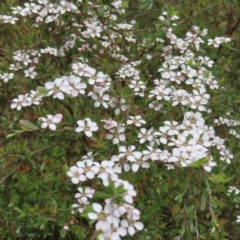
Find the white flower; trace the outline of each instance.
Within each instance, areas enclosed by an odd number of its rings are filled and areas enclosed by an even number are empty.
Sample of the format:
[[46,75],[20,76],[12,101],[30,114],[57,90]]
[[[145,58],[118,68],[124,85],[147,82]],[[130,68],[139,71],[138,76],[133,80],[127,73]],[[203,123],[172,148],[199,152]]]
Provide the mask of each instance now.
[[0,77],[6,84],[9,80],[13,79],[14,75],[14,73],[6,73],[2,75],[0,73]]
[[230,150],[227,149],[223,151],[220,151],[220,153],[222,156],[221,155],[220,160],[225,161],[229,164],[230,164],[232,159],[233,159],[233,154],[231,154]]
[[133,202],[133,197],[137,196],[136,195],[136,191],[134,189],[133,185],[132,185],[127,181],[123,181],[125,180],[118,179],[118,180],[114,182],[115,187],[117,188],[118,186],[123,185],[125,190],[127,191],[122,195],[122,198],[128,203],[132,204]]
[[118,98],[114,97],[110,100],[109,104],[111,108],[115,108],[114,112],[115,112],[116,115],[119,115],[120,114],[120,110],[125,111],[126,111],[128,107],[127,106],[125,103],[126,103],[126,100],[124,99],[120,99]]
[[63,78],[57,78],[53,81],[55,82],[49,82],[45,83],[45,86],[48,91],[49,89],[48,96],[49,96],[53,94],[53,98],[57,98],[61,100],[65,99],[64,98],[64,93],[63,95],[64,90],[66,93],[66,88],[67,90],[69,84],[68,83],[66,80],[65,82]]
[[101,91],[99,92],[97,93],[99,94],[96,94],[92,92],[91,92],[87,95],[91,96],[91,98],[95,100],[94,106],[96,107],[100,107],[98,106],[103,105],[103,107],[108,108],[108,102],[110,98],[108,94],[103,94],[103,92]]
[[150,158],[147,156],[142,157],[142,152],[133,152],[133,154],[136,159],[134,163],[132,165],[132,169],[135,173],[136,172],[139,170],[139,167],[145,168],[149,168],[150,164],[147,162],[146,161]]
[[148,130],[144,128],[142,128],[140,129],[140,133],[138,133],[139,142],[141,143],[141,144],[145,142],[146,140],[151,141],[153,140],[153,130],[152,128]]
[[84,170],[75,166],[73,166],[69,169],[71,170],[67,172],[67,174],[70,178],[71,176],[71,180],[74,184],[78,184],[81,181],[85,181],[85,179],[86,179],[84,175],[82,175],[83,171]]
[[18,98],[14,98],[12,101],[12,103],[10,107],[14,109],[15,107],[17,110],[21,110],[21,108],[29,105],[27,100],[27,96],[25,95],[19,95]]
[[25,77],[30,77],[31,79],[35,79],[35,78],[37,74],[37,72],[33,70],[35,70],[35,67],[30,67],[29,69],[25,70],[24,71]]
[[105,122],[104,128],[108,130],[114,128],[115,126],[116,128],[118,124],[117,123],[117,122],[111,119],[107,120],[101,120],[101,122]]
[[111,129],[109,134],[106,135],[106,138],[109,139],[113,139],[113,144],[117,144],[121,141],[125,141],[126,139],[125,133],[124,135],[125,130],[124,126],[121,125],[119,126],[115,129]]
[[77,204],[73,204],[72,207],[74,208],[78,208],[79,213],[83,213],[83,212],[86,207],[87,206],[91,203],[88,201],[84,201],[80,198],[79,197],[78,202]]
[[129,145],[127,149],[126,146],[120,146],[119,149],[120,154],[117,156],[120,158],[126,157],[127,160],[133,162],[131,161],[135,161],[136,159],[133,153],[133,149],[134,151],[136,147],[134,145],[130,145],[130,147]]
[[129,116],[129,120],[127,120],[127,123],[128,125],[133,124],[138,127],[139,127],[143,124],[146,124],[146,121],[142,119],[143,118],[139,115],[135,116]]
[[99,163],[91,161],[92,160],[86,160],[84,161],[78,161],[77,163],[78,169],[80,169],[81,173],[82,171],[80,178],[79,176],[80,181],[86,181],[88,177],[88,179],[93,179],[96,174],[98,173],[98,169],[95,167],[99,165]]
[[203,163],[203,167],[207,172],[211,172],[212,168],[213,167],[217,165],[216,163],[210,160],[206,163],[204,165]]
[[82,203],[87,202],[88,198],[93,198],[93,196],[95,192],[95,190],[88,187],[87,186],[84,190],[82,187],[79,187],[78,190],[80,192],[75,194],[75,198],[81,199],[80,200]]
[[114,163],[115,162],[111,161],[103,160],[100,165],[93,167],[93,171],[94,170],[99,173],[98,176],[98,178],[101,178],[104,186],[108,186],[109,184],[109,180],[116,181],[118,179],[118,175],[116,173],[117,168],[112,168],[114,167]]
[[141,222],[136,222],[133,220],[129,220],[123,219],[125,220],[121,220],[121,226],[127,228],[128,230],[129,235],[131,235],[131,236],[135,234],[136,231],[135,228],[138,230],[142,230],[144,226]]
[[97,131],[98,129],[98,127],[96,123],[91,121],[91,119],[90,118],[86,118],[83,120],[78,120],[77,122],[78,126],[75,130],[76,132],[80,132],[84,131],[84,132],[88,137],[92,137],[92,133],[93,131]]
[[42,121],[41,128],[45,128],[49,127],[51,130],[55,131],[56,129],[56,123],[57,123],[61,122],[62,116],[62,114],[58,114],[54,116],[52,115],[47,115],[47,118],[42,117],[38,118],[38,119]]
[[88,213],[88,215],[89,219],[93,220],[97,220],[97,222],[95,226],[96,230],[102,230],[105,234],[105,232],[109,232],[111,229],[111,225],[115,219],[116,218],[112,215],[111,214],[113,210],[113,208],[112,204],[106,204],[104,208],[104,210],[101,205],[97,203],[93,203],[92,205],[93,209],[96,212],[92,212]]

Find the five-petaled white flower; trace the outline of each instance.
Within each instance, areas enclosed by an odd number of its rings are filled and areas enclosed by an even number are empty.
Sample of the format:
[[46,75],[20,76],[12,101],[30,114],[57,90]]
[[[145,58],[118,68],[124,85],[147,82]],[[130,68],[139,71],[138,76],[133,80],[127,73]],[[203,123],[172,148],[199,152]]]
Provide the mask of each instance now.
[[57,115],[52,116],[54,115],[47,115],[47,118],[43,117],[37,118],[42,121],[41,128],[45,128],[49,127],[51,130],[55,131],[57,127],[56,128],[56,124],[61,122],[62,118],[62,114],[55,114]]
[[98,127],[96,123],[91,121],[91,119],[90,118],[86,118],[83,120],[78,120],[77,122],[78,126],[75,130],[76,132],[80,132],[84,131],[84,132],[88,137],[92,137],[92,133],[93,131],[97,131],[98,129]]

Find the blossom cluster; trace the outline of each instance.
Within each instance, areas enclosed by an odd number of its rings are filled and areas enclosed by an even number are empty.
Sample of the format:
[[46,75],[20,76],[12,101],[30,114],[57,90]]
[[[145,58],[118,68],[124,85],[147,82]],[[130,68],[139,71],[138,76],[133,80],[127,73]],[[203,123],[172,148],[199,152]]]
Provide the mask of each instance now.
[[[159,17],[165,37],[156,41],[163,44],[161,52],[162,59],[156,72],[157,78],[145,77],[142,66],[152,61],[154,53],[149,51],[144,59],[129,58],[127,54],[134,45],[140,52],[146,49],[146,42],[137,43],[134,35],[135,21],[128,23],[121,23],[118,16],[124,13],[123,5],[121,0],[115,0],[110,7],[106,5],[101,9],[106,17],[104,21],[94,13],[97,8],[92,2],[88,1],[87,6],[94,11],[88,11],[88,17],[80,23],[73,20],[72,28],[76,30],[76,34],[72,34],[59,48],[47,47],[36,50],[31,49],[14,51],[13,56],[15,63],[9,66],[10,73],[0,73],[0,77],[5,83],[15,81],[15,73],[22,71],[27,79],[33,81],[38,75],[38,67],[46,56],[64,58],[69,50],[74,48],[80,40],[82,47],[78,48],[79,54],[69,65],[69,70],[60,76],[54,76],[52,80],[46,81],[41,86],[46,93],[36,90],[32,90],[28,93],[20,95],[12,100],[11,108],[19,110],[32,105],[43,105],[45,98],[52,98],[58,101],[73,100],[88,101],[100,116],[85,116],[72,126],[76,134],[89,138],[96,136],[105,140],[106,146],[100,158],[96,159],[95,149],[82,156],[76,165],[70,167],[67,173],[73,184],[80,185],[75,196],[78,202],[72,205],[82,214],[86,212],[89,219],[96,221],[95,228],[99,234],[97,239],[120,239],[128,234],[133,236],[137,230],[143,230],[143,225],[140,221],[140,211],[134,207],[134,199],[137,194],[132,184],[121,178],[124,172],[135,172],[148,169],[155,164],[161,162],[169,169],[173,169],[177,166],[187,167],[203,158],[207,159],[202,168],[209,172],[218,164],[218,160],[213,156],[213,152],[217,151],[221,161],[231,163],[233,156],[224,144],[224,140],[218,137],[213,127],[205,120],[205,116],[212,111],[209,107],[210,91],[219,88],[218,82],[209,69],[213,67],[213,62],[210,58],[200,55],[199,51],[208,31],[194,26],[182,39],[174,34],[174,29],[178,24],[176,15],[170,16],[166,11]],[[81,13],[82,0],[74,4],[66,1],[51,4],[46,0],[38,0],[37,3],[25,3],[23,7],[16,7],[12,8],[15,17],[1,16],[2,22],[13,24],[25,17],[35,18],[33,26],[38,29],[42,24],[54,22],[60,26],[65,24],[61,16],[70,12],[77,15]],[[90,184],[93,179],[99,182],[103,188],[107,188],[112,184],[117,194],[110,198],[106,198],[103,205],[96,202],[94,197],[97,189],[83,184]],[[80,55],[85,51],[97,58],[105,57],[118,64],[111,74],[97,66],[94,67],[88,59]],[[152,112],[164,112],[165,108],[178,109],[181,114],[177,114],[170,119],[164,119],[149,124],[149,117],[145,112],[149,107]],[[58,122],[65,121],[63,114],[53,115],[48,113],[47,117],[39,117],[41,128],[56,131]],[[208,45],[216,47],[229,41],[229,38],[219,37],[208,41]],[[220,117],[214,124],[225,123],[235,126],[238,122],[229,122]],[[126,43],[127,47],[122,51],[121,47],[114,43],[118,41]],[[144,108],[135,106],[144,99]],[[103,157],[110,148],[114,148],[107,157]],[[113,110],[114,114],[106,114],[106,109]],[[87,206],[92,206],[92,211],[88,211]],[[119,198],[117,204],[114,198]]]

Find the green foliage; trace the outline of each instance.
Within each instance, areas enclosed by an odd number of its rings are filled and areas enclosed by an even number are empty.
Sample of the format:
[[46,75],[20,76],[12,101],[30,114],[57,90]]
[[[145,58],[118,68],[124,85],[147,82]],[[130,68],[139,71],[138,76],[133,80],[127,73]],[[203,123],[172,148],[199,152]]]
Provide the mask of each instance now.
[[[27,81],[22,73],[18,73],[18,83],[0,84],[0,104],[1,110],[0,139],[0,239],[34,239],[38,240],[73,239],[88,240],[93,234],[95,227],[86,221],[87,213],[71,215],[75,189],[67,175],[68,168],[76,163],[82,156],[92,149],[98,153],[100,158],[110,152],[109,145],[105,145],[101,132],[90,140],[81,135],[75,135],[76,120],[88,115],[96,121],[115,116],[114,111],[110,109],[98,111],[92,107],[93,100],[84,97],[76,99],[69,97],[63,102],[47,98],[42,106],[36,106],[18,111],[10,109],[11,100],[20,93],[26,93],[35,88],[40,96],[46,96],[47,92],[43,86],[47,79],[53,79],[61,75],[67,75],[70,70],[69,66],[79,57],[78,49],[83,43],[77,41],[74,47],[65,58],[43,56],[42,63],[38,69],[38,77],[32,81]],[[136,187],[138,194],[135,200],[136,206],[141,212],[141,220],[144,224],[144,231],[125,239],[175,239],[191,240],[200,239],[211,240],[238,239],[240,235],[239,226],[236,222],[236,217],[240,212],[236,207],[236,201],[240,202],[239,196],[235,201],[226,194],[230,185],[240,188],[239,145],[235,138],[228,133],[228,125],[214,128],[220,137],[225,138],[227,146],[234,152],[235,160],[227,167],[218,159],[218,166],[210,173],[204,172],[202,165],[208,162],[209,158],[202,158],[185,168],[179,166],[174,170],[169,170],[162,164],[147,170],[142,169],[134,174],[125,173],[123,177]],[[159,76],[156,70],[160,65],[162,43],[156,41],[157,38],[163,38],[164,34],[159,31],[161,23],[156,20],[164,9],[171,14],[176,14],[176,8],[182,22],[178,29],[179,36],[193,25],[209,28],[209,37],[220,36],[230,36],[234,42],[225,48],[220,46],[215,52],[207,47],[201,50],[215,60],[214,73],[223,88],[215,91],[211,103],[213,112],[205,118],[211,123],[217,116],[227,116],[225,112],[232,111],[231,118],[239,120],[239,91],[240,87],[239,70],[239,49],[240,45],[239,20],[240,6],[237,0],[227,1],[190,0],[168,1],[141,0],[137,1],[122,1],[127,14],[127,20],[137,20],[137,40],[146,39],[145,49],[141,53],[129,43],[117,38],[113,44],[120,45],[125,53],[131,48],[130,56],[134,61],[141,60],[141,71],[149,73],[154,78]],[[23,21],[18,25],[1,25],[0,33],[2,37],[0,43],[0,70],[5,71],[12,62],[11,55],[13,50],[29,48],[36,49],[49,46],[58,47],[78,28],[72,28],[68,32],[53,23],[46,24],[42,29],[33,28],[34,19],[30,21]],[[129,89],[125,88],[123,83],[113,77],[115,88],[108,91],[114,96],[123,96],[136,106],[131,111],[137,113],[141,111],[137,106],[142,105],[142,114],[148,121],[149,126],[154,125],[160,121],[177,118],[181,119],[181,109],[169,106],[167,111],[159,114],[148,108],[148,100],[135,97]],[[82,52],[83,56],[89,59],[89,63],[104,72],[110,73],[119,68],[121,63],[112,60],[111,56],[97,55],[93,48],[93,52]],[[49,108],[64,114],[65,120],[59,131],[49,133],[40,128],[41,124],[37,119],[48,114]],[[102,191],[94,196],[101,202],[107,198],[114,198],[115,202],[120,202],[119,197],[126,191],[120,186],[116,189],[112,183],[103,190],[93,180],[92,184]],[[1,12],[7,14],[12,6],[18,5],[22,1],[7,1],[0,5]],[[71,27],[71,15],[67,14],[61,18]],[[153,58],[149,64],[144,62],[144,54],[152,54]],[[69,231],[63,230],[63,226],[72,221]],[[134,133],[128,132],[127,138],[132,139]],[[153,83],[145,79],[149,86]],[[95,12],[104,18],[100,12]],[[234,128],[239,132],[239,127]],[[116,150],[113,146],[112,153]]]

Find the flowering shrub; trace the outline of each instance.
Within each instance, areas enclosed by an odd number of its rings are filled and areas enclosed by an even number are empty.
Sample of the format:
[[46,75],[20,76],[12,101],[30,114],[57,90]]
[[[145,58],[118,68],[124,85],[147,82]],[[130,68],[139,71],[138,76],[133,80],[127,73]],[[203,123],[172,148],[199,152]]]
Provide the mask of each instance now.
[[[221,37],[209,38],[207,29],[194,26],[180,37],[177,30],[181,26],[177,13],[171,10],[163,12],[156,22],[156,34],[152,35],[145,29],[141,32],[137,21],[127,17],[128,1],[117,0],[108,4],[86,1],[59,1],[59,3],[50,3],[46,0],[38,0],[11,8],[11,15],[0,15],[1,23],[8,24],[20,35],[24,42],[20,49],[13,48],[12,58],[7,59],[0,74],[2,85],[8,87],[19,86],[22,90],[16,90],[9,106],[16,116],[21,116],[21,130],[15,130],[7,136],[16,138],[27,135],[27,139],[20,152],[35,148],[34,142],[42,141],[45,146],[29,153],[17,169],[25,165],[31,157],[38,153],[50,159],[50,166],[61,147],[68,150],[62,153],[61,169],[65,175],[61,175],[60,184],[66,185],[65,193],[74,195],[77,203],[70,204],[71,199],[66,197],[62,207],[58,207],[55,198],[51,199],[55,214],[62,209],[67,215],[57,221],[52,209],[36,228],[42,231],[50,221],[56,221],[61,228],[61,238],[75,236],[79,239],[119,239],[131,237],[135,239],[190,239],[192,235],[205,240],[207,236],[224,237],[223,224],[216,218],[224,204],[214,196],[210,184],[230,181],[221,171],[226,169],[234,158],[229,145],[216,133],[215,126],[223,123],[233,127],[239,125],[238,121],[212,117],[211,101],[221,86],[211,70],[214,64],[204,50],[210,47],[217,48],[231,41],[229,37]],[[19,218],[33,225],[29,219],[35,212],[29,212],[30,200],[23,208],[16,207],[18,199],[10,204],[20,214]],[[47,161],[43,161],[41,166],[33,161],[32,165],[40,171],[44,182],[55,182],[43,170]],[[30,238],[32,230],[22,226],[15,227],[17,235]],[[49,145],[53,139],[59,148]],[[38,213],[45,213],[47,207],[42,207]],[[151,66],[154,61],[158,64],[156,69]],[[183,174],[183,184],[177,180]],[[27,118],[26,113],[38,114]],[[230,134],[237,135],[236,130],[232,129]],[[26,114],[17,115],[16,111],[22,111]],[[49,231],[39,238],[51,235]],[[152,213],[158,216],[158,220],[153,219]],[[27,134],[34,134],[32,139]]]

